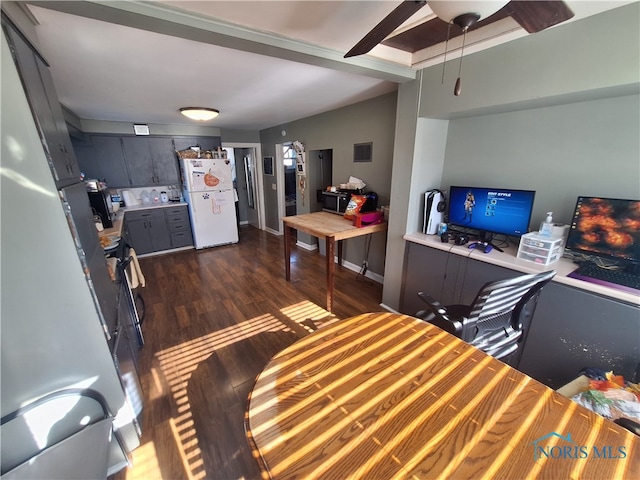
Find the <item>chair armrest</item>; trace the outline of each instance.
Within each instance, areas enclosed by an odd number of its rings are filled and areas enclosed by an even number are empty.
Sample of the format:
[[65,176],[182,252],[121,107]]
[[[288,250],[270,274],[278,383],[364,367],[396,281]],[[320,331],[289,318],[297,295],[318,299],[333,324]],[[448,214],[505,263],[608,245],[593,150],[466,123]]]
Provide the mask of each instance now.
[[457,336],[462,328],[462,323],[459,321],[450,319],[448,315],[447,308],[434,299],[434,298],[423,292],[418,292],[419,298],[426,304],[427,308],[416,313],[416,317],[417,317],[446,331]]

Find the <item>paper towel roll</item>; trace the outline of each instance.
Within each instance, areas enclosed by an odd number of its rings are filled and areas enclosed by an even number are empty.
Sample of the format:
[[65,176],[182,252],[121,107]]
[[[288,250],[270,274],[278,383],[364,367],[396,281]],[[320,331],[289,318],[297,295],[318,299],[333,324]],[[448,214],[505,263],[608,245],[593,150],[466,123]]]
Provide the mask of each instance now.
[[559,224],[553,224],[553,226],[551,236],[554,238],[566,238],[569,229],[569,225]]
[[138,202],[134,195],[133,195],[131,191],[127,190],[122,190],[122,192],[121,193],[126,207],[127,206],[133,206],[138,205]]

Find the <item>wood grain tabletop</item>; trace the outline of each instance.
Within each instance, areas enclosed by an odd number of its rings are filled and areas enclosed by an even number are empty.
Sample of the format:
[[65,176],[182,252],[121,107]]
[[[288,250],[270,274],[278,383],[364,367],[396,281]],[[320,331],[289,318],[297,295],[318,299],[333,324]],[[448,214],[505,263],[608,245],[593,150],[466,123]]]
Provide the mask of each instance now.
[[335,479],[439,478],[472,479],[576,478],[611,479],[640,478],[640,439],[630,432],[582,407],[538,382],[434,326],[412,317],[388,313],[370,313],[346,319],[314,332],[276,355],[258,377],[250,399],[246,423],[248,437],[267,476],[276,479],[312,478]]
[[384,231],[387,229],[387,223],[383,222],[378,224],[365,226],[359,228],[354,226],[352,221],[344,218],[342,215],[326,212],[313,212],[313,213],[284,217],[282,220],[286,226],[309,234],[321,238],[332,237],[336,240],[342,240],[372,233]]

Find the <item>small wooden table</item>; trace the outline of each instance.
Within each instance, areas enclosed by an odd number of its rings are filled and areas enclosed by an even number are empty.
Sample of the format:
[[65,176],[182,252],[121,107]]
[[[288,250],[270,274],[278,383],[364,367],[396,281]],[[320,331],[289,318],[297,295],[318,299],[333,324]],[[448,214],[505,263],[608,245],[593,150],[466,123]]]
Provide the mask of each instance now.
[[325,239],[326,245],[326,265],[327,287],[326,309],[331,313],[333,306],[334,275],[335,265],[334,259],[335,253],[335,243],[338,242],[338,263],[342,265],[342,240],[387,230],[387,222],[358,228],[353,225],[351,220],[347,220],[343,216],[326,212],[316,212],[312,213],[286,217],[282,218],[284,225],[284,245],[286,280],[290,282],[290,257],[291,251],[290,242],[292,229],[304,232],[316,237]]
[[248,438],[266,475],[274,479],[304,478],[369,479],[405,478],[410,479],[513,479],[536,478],[561,479],[577,478],[610,479],[640,478],[640,439],[628,431],[582,407],[518,371],[432,325],[412,317],[388,313],[373,313],[342,320],[310,334],[276,355],[259,376],[251,395],[246,423]]

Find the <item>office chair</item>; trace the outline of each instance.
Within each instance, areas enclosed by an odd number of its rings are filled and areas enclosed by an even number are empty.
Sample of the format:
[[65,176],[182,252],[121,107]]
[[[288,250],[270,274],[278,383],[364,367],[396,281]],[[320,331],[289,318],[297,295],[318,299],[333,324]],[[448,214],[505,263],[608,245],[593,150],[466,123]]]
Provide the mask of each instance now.
[[427,308],[418,312],[416,316],[445,330],[498,359],[503,359],[515,353],[533,315],[539,294],[544,285],[549,282],[556,273],[554,270],[537,274],[531,274],[487,283],[482,287],[471,305],[456,305],[444,306],[424,292],[418,292],[418,296],[426,303]]

